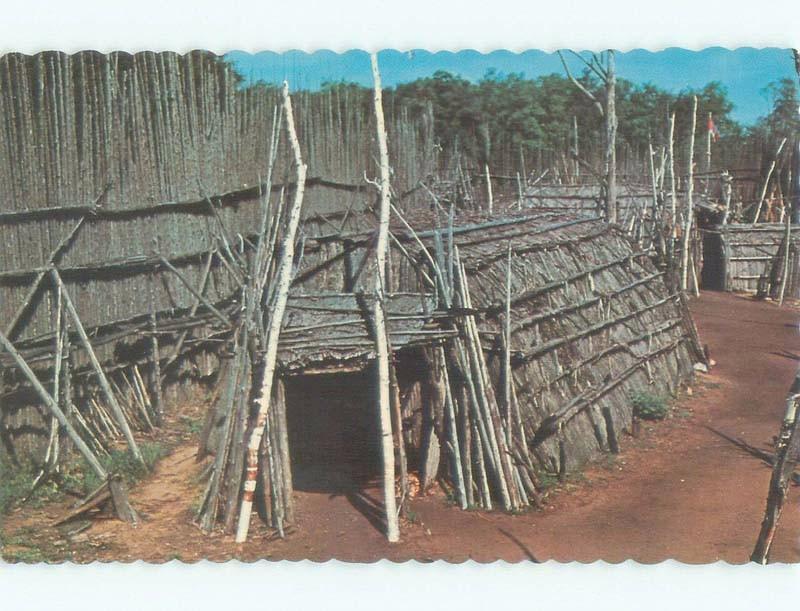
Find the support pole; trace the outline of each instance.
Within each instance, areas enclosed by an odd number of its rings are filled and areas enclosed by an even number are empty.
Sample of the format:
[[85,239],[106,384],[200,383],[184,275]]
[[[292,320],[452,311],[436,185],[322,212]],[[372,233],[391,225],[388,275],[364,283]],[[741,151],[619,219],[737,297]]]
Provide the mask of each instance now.
[[[18,326],[31,304],[39,289],[44,278],[47,274],[47,269],[40,270],[31,286],[30,286],[19,307],[15,312],[11,320],[6,326],[5,333],[9,338],[13,340]],[[82,217],[71,231],[64,237],[50,254],[45,265],[51,265],[56,264],[66,249],[70,244],[84,223],[86,217]]]
[[196,290],[180,271],[178,271],[165,257],[160,256],[161,263],[168,269],[176,275],[181,282],[194,297],[204,305],[219,320],[227,327],[231,326],[230,320],[221,313],[209,300]]
[[53,267],[50,272],[55,285],[60,289],[65,306],[71,317],[98,378],[99,383],[114,414],[115,418],[121,429],[131,452],[136,460],[146,468],[146,464],[132,433],[126,418],[111,388],[108,380],[97,358],[75,307],[57,270]]
[[247,462],[242,501],[236,535],[236,542],[241,543],[247,540],[258,472],[259,450],[267,422],[277,361],[278,345],[292,279],[296,236],[301,216],[307,170],[307,165],[303,162],[295,125],[288,83],[284,81],[282,93],[287,130],[295,161],[297,174],[294,198],[287,225],[282,242],[282,252],[277,274],[276,298],[272,309],[267,334],[264,367],[258,401],[258,411],[255,424],[250,436],[247,448]]
[[669,158],[670,194],[671,204],[670,211],[668,253],[668,264],[670,269],[674,269],[674,257],[677,223],[677,189],[675,173],[675,161],[674,142],[675,120],[676,118],[674,110],[670,117],[668,154]]
[[[397,542],[399,538],[399,528],[395,492],[395,472],[391,417],[388,336],[384,307],[384,299],[386,288],[386,259],[388,248],[388,236],[390,213],[390,187],[388,149],[382,103],[382,89],[377,57],[374,52],[371,59],[374,82],[374,103],[380,163],[380,203],[379,226],[376,253],[375,319],[378,384],[378,403],[383,464],[383,482],[384,504],[386,515],[386,535],[389,542]],[[488,178],[488,164],[486,168]]]
[[706,174],[705,183],[705,192],[708,192],[711,171],[712,157],[712,140],[713,132],[712,128],[713,124],[713,117],[712,112],[708,112],[707,121],[706,153],[705,174]]
[[791,213],[786,214],[786,228],[784,242],[785,246],[784,250],[783,267],[779,293],[779,306],[783,305],[786,290],[789,279],[789,271],[791,260],[790,254],[791,250],[791,237],[792,217]]
[[690,263],[690,259],[689,254],[691,241],[690,240],[693,216],[694,166],[694,146],[697,117],[697,109],[698,103],[697,96],[693,96],[691,131],[690,134],[688,160],[688,178],[687,191],[686,214],[682,238],[681,290],[688,291],[689,272],[688,268]]
[[755,547],[751,555],[750,560],[762,565],[767,563],[771,546],[776,532],[792,474],[800,458],[800,418],[798,418],[800,395],[800,371],[798,371],[787,398],[785,414],[781,427],[776,448],[772,475],[770,481],[765,513]]
[[579,148],[579,137],[577,117],[576,115],[573,115],[573,152],[574,174],[577,183],[580,176],[580,164],[578,160],[580,155]]
[[606,128],[606,151],[607,189],[606,198],[608,222],[613,224],[618,220],[617,197],[617,182],[616,141],[617,127],[616,104],[616,86],[615,53],[611,48],[607,52],[606,89],[606,110],[605,114]]
[[493,214],[493,194],[489,166],[487,162],[484,167],[485,173],[485,177],[487,193],[488,201],[488,212],[490,216]]
[[767,173],[760,193],[757,207],[753,221],[753,225],[757,224],[766,195],[770,180],[773,173],[779,156],[787,140],[784,136],[778,147]]
[[157,322],[155,313],[151,313],[150,318],[151,348],[152,368],[151,373],[153,393],[153,409],[157,427],[163,423],[163,394],[161,380],[160,353],[157,331]]
[[452,387],[450,383],[445,352],[442,346],[437,346],[435,354],[435,361],[440,368],[445,392],[445,404],[449,430],[450,434],[451,452],[453,459],[453,469],[455,477],[459,503],[462,510],[466,510],[469,506],[464,477],[460,444],[458,436],[458,428],[456,418]]
[[97,458],[74,428],[63,412],[54,398],[48,393],[29,366],[4,333],[0,332],[0,344],[11,356],[51,413],[65,430],[70,439],[95,473],[100,479],[107,482],[111,493],[117,515],[123,520],[133,523],[137,522],[137,515],[128,502],[124,487],[118,479],[109,475]]
[[505,346],[504,353],[503,367],[504,387],[504,400],[506,412],[506,432],[508,436],[507,442],[510,446],[513,442],[511,438],[512,404],[512,396],[511,341],[511,273],[512,253],[511,242],[509,241],[507,252],[507,260],[505,286],[506,293],[505,298],[504,341]]

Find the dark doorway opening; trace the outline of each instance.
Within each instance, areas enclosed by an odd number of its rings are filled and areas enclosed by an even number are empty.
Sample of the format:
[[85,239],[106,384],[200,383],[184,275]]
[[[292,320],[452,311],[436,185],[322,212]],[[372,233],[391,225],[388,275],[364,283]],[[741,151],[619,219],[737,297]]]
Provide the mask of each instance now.
[[381,475],[381,453],[378,415],[375,403],[375,384],[371,369],[359,372],[292,376],[286,379],[287,421],[294,487],[302,491],[346,494],[374,484]]
[[702,232],[703,248],[703,262],[701,274],[701,288],[708,290],[723,291],[725,286],[725,274],[724,257],[721,237],[719,233],[707,230]]

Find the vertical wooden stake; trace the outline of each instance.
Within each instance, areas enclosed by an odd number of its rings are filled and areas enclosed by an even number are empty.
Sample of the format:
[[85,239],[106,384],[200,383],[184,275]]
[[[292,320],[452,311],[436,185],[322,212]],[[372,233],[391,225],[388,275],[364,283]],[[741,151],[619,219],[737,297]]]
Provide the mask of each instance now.
[[779,306],[783,305],[786,289],[788,283],[789,275],[791,243],[791,229],[792,215],[790,213],[786,215],[786,228],[784,240],[785,244],[782,275],[779,294]]
[[371,57],[374,86],[374,105],[380,161],[380,204],[378,237],[376,249],[377,261],[375,295],[375,318],[378,385],[378,403],[383,463],[383,488],[386,517],[387,539],[391,542],[397,542],[399,538],[399,528],[395,492],[395,476],[394,453],[392,434],[389,359],[387,329],[384,308],[384,298],[386,286],[386,256],[388,248],[388,236],[390,209],[390,190],[388,148],[382,104],[382,89],[377,56],[374,52]]
[[573,114],[573,143],[574,165],[574,174],[576,179],[580,179],[580,164],[578,160],[579,158],[579,142],[578,127],[577,116]]
[[605,422],[607,438],[610,451],[615,454],[619,454],[620,450],[617,436],[610,407],[608,405],[604,405],[601,410]]
[[493,194],[489,166],[487,162],[484,169],[485,171],[485,176],[487,192],[488,202],[488,212],[490,216],[493,214]]
[[694,212],[693,205],[694,177],[694,145],[696,129],[697,115],[697,107],[698,103],[697,96],[693,96],[692,114],[692,118],[689,144],[688,165],[686,216],[684,223],[682,241],[681,291],[688,291],[689,270],[690,258],[689,259],[691,230]]
[[675,174],[675,163],[674,140],[675,122],[676,116],[674,111],[670,116],[669,133],[669,145],[668,149],[669,161],[670,186],[671,204],[669,254],[669,258],[670,267],[672,264],[672,258],[674,251],[677,223],[677,188]]
[[160,356],[160,352],[157,331],[156,313],[151,313],[150,318],[151,346],[151,356],[152,364],[151,373],[152,379],[151,383],[153,391],[153,407],[157,427],[163,424],[163,395],[161,379]]
[[468,508],[467,492],[465,486],[461,457],[460,445],[458,435],[458,429],[456,421],[452,387],[450,383],[444,349],[440,346],[436,348],[435,361],[441,369],[441,372],[445,393],[446,410],[449,428],[454,470],[456,482],[456,489],[458,493],[460,506],[464,510]]
[[711,170],[712,154],[712,139],[713,133],[712,129],[713,121],[713,117],[712,112],[708,112],[706,150],[706,158],[705,171],[706,175],[705,182],[705,191],[708,191]]
[[507,442],[510,446],[513,442],[511,437],[512,425],[512,402],[511,389],[512,385],[511,356],[511,326],[510,322],[511,310],[510,306],[511,302],[511,269],[512,253],[511,242],[509,241],[507,252],[507,263],[505,289],[506,288],[504,332],[504,343],[505,345],[503,367],[504,385],[504,400],[506,412],[506,423]]
[[616,86],[615,53],[611,48],[607,52],[606,89],[606,107],[605,111],[606,131],[607,199],[607,208],[608,222],[617,224],[618,216],[617,204],[616,147],[617,121],[616,112]]

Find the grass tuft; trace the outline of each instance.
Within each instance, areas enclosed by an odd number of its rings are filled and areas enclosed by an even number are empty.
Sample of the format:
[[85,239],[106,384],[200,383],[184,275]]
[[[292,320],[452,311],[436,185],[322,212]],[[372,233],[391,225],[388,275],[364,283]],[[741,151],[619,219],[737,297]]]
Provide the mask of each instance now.
[[[98,458],[107,472],[120,475],[128,485],[134,484],[147,475],[154,465],[171,451],[168,445],[157,442],[146,442],[138,445],[147,466],[142,466],[127,449],[121,450],[112,450],[108,456]],[[6,514],[10,509],[30,492],[34,480],[39,469],[31,463],[15,465],[6,459],[0,459],[0,515]],[[63,489],[86,495],[98,488],[103,483],[84,459],[80,458],[61,466],[59,477]],[[52,480],[48,479],[38,487],[27,503],[34,507],[41,507],[44,503],[62,498],[62,491]]]

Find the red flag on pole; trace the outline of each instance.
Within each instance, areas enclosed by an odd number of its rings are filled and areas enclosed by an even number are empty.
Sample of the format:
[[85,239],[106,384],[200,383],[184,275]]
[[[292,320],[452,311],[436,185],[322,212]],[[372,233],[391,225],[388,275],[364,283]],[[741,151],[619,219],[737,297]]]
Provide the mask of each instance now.
[[716,142],[719,138],[720,135],[717,127],[711,116],[709,116],[708,123],[708,131],[711,135],[713,141]]

